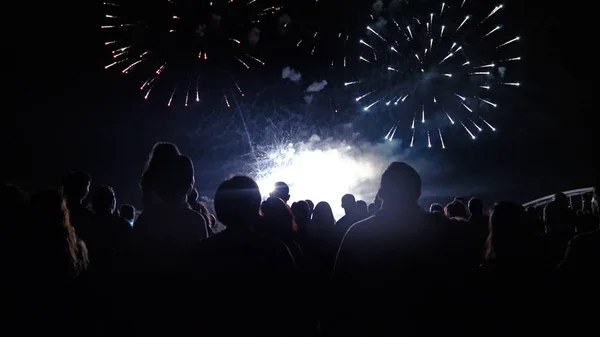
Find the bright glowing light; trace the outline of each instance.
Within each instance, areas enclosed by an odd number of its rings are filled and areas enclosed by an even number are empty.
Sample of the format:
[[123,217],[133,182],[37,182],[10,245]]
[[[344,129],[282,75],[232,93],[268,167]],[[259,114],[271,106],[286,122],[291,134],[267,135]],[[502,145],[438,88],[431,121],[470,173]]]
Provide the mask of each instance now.
[[[310,142],[306,143],[288,144],[271,147],[260,154],[256,161],[257,169],[252,173],[260,188],[262,195],[266,198],[273,189],[276,182],[284,180],[290,187],[291,202],[310,199],[316,203],[323,201],[329,202],[337,219],[344,215],[340,200],[345,193],[353,193],[358,200],[364,200],[368,202],[374,198],[380,177],[386,166],[391,161],[377,149],[364,149],[342,142],[322,143],[317,136],[313,136]],[[391,143],[386,142],[384,148],[388,149]]]

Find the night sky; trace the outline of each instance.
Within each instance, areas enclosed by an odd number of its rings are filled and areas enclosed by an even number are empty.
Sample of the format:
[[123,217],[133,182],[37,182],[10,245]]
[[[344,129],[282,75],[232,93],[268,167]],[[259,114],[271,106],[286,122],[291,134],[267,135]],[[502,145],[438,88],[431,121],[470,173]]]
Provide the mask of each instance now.
[[[174,141],[195,163],[198,188],[209,193],[228,174],[222,168],[232,155],[247,152],[243,138],[239,135],[232,141],[224,134],[240,121],[230,119],[232,112],[219,115],[218,101],[188,108],[168,108],[162,103],[146,101],[134,89],[140,84],[103,68],[107,60],[100,29],[103,12],[101,1],[81,1],[59,5],[22,2],[9,12],[15,23],[7,22],[8,39],[3,42],[3,72],[6,85],[2,121],[2,163],[0,171],[2,180],[15,182],[28,190],[59,184],[65,173],[72,169],[84,169],[92,175],[95,184],[111,184],[115,189],[120,203],[140,204],[137,183],[147,154],[156,141]],[[510,26],[518,27],[522,40],[521,89],[509,101],[510,111],[502,111],[498,133],[493,137],[461,145],[447,151],[423,152],[423,158],[447,168],[444,174],[424,184],[437,186],[446,195],[461,195],[476,191],[490,199],[508,198],[522,202],[560,190],[591,186],[598,169],[597,132],[594,136],[597,119],[592,82],[595,78],[594,25],[593,10],[563,2],[559,4],[537,1],[505,1],[511,16]],[[292,57],[283,52],[282,57],[266,67],[265,75],[255,80],[248,76],[242,78],[248,97],[253,97],[263,89],[277,85],[282,66],[289,65],[299,68],[310,77],[319,71],[310,67],[313,61],[305,55]],[[344,1],[330,0],[331,7],[320,15],[319,24],[323,27],[354,22],[357,11],[369,8],[373,1],[361,1],[351,6]],[[299,17],[310,18],[312,14],[296,4]],[[274,99],[260,106],[263,110],[276,103]]]

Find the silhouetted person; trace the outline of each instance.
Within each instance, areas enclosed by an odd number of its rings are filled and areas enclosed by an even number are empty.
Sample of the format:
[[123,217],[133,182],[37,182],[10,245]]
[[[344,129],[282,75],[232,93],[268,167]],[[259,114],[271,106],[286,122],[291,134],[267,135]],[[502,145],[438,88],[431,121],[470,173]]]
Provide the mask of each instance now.
[[133,231],[137,254],[141,254],[139,262],[150,263],[152,270],[165,268],[169,270],[177,270],[179,265],[184,262],[191,249],[208,236],[206,223],[203,216],[191,209],[187,201],[187,196],[193,187],[194,183],[194,168],[191,160],[187,157],[179,155],[170,160],[162,169],[163,173],[161,178],[164,183],[160,185],[156,193],[161,201],[146,209],[140,214]]
[[415,170],[405,163],[393,162],[383,174],[378,195],[382,201],[382,209],[373,216],[355,224],[348,230],[340,246],[335,263],[335,281],[341,292],[337,296],[338,317],[333,334],[338,335],[399,335],[407,333],[414,334],[417,327],[421,335],[436,334],[446,328],[438,319],[448,317],[449,313],[442,309],[439,287],[443,284],[446,288],[451,277],[446,271],[450,268],[447,261],[443,259],[445,249],[443,231],[450,227],[445,220],[419,208],[417,201],[421,194],[421,178]]
[[490,319],[484,325],[494,324],[495,328],[489,332],[499,336],[504,336],[518,326],[520,331],[532,333],[543,331],[544,326],[539,324],[548,313],[543,310],[549,308],[544,301],[545,297],[552,301],[551,295],[546,293],[550,281],[547,277],[540,259],[538,242],[535,235],[535,230],[522,206],[511,202],[499,202],[492,208],[490,219],[490,232],[485,266],[486,286],[483,296],[488,310],[481,318]]
[[450,217],[448,218],[453,218],[457,217],[458,218],[467,219],[467,213],[465,204],[458,200],[456,200],[446,205],[445,210],[446,216]]
[[171,160],[180,154],[179,150],[175,144],[169,143],[162,143],[160,142],[155,144],[150,154],[142,174],[140,185],[142,192],[142,200],[144,208],[149,207],[161,201],[158,195],[158,190],[166,183],[164,176],[165,166],[167,166]]
[[308,243],[305,248],[307,259],[312,271],[323,273],[330,274],[333,267],[333,263],[339,242],[339,236],[335,230],[335,219],[330,205],[326,202],[319,202],[315,207],[310,224],[308,235]]
[[350,226],[363,219],[359,215],[357,210],[355,197],[351,194],[347,194],[342,197],[341,205],[345,212],[345,215],[337,221],[335,225],[335,229],[337,233],[340,237],[340,241],[343,236],[346,232]]
[[301,246],[306,241],[307,237],[308,230],[310,218],[310,211],[308,203],[304,201],[299,201],[293,203],[291,207],[292,212],[294,216],[295,221],[298,227],[297,235],[298,242]]
[[[568,242],[574,237],[574,227],[573,218],[567,204],[561,196],[558,199],[547,204],[544,209],[544,222],[547,232],[541,237],[544,245],[544,254],[546,262],[546,267],[551,270],[555,269],[563,259],[567,248]],[[560,196],[564,194],[556,194]]]
[[93,233],[92,227],[93,217],[93,212],[87,208],[87,204],[84,204],[84,200],[88,194],[91,182],[90,176],[86,173],[82,171],[73,171],[68,174],[63,183],[63,193],[66,199],[66,204],[69,212],[70,222],[75,229],[79,238],[81,238],[84,242],[92,239]]
[[480,256],[483,257],[484,250],[489,232],[489,217],[483,213],[483,204],[480,198],[470,198],[468,205],[470,215],[469,220],[471,224],[472,232],[474,239],[479,243],[477,249],[480,253]]
[[358,214],[361,218],[361,220],[367,218],[369,215],[367,203],[363,200],[359,200],[356,202],[357,212]]
[[581,209],[577,212],[577,216],[575,219],[575,223],[576,229],[578,234],[589,232],[598,229],[598,217],[594,213],[592,207],[592,195],[582,195],[582,204]]
[[311,235],[319,235],[323,233],[330,233],[334,228],[336,222],[330,205],[326,202],[319,202],[315,207],[312,217],[311,226]]
[[[290,290],[289,277],[295,272],[294,261],[288,249],[282,242],[257,234],[255,229],[260,220],[261,193],[255,181],[246,176],[236,176],[221,183],[214,194],[214,206],[218,219],[227,229],[198,244],[196,273],[198,282],[210,285],[212,291],[198,293],[200,306],[193,305],[195,314],[191,314],[191,324],[203,334],[225,336],[242,334],[247,335],[289,335],[283,330],[289,320],[288,310]],[[196,324],[199,319],[206,323],[201,325]],[[257,310],[257,304],[261,309]]]
[[297,267],[301,267],[304,258],[302,249],[295,239],[298,229],[292,212],[290,208],[282,199],[274,197],[268,197],[261,205],[262,220],[259,227],[260,232],[267,236],[278,240],[284,243],[291,252]]
[[289,190],[289,186],[284,182],[276,182],[274,188],[274,189],[270,194],[271,197],[274,197],[282,199],[283,201],[287,203],[289,201],[290,197]]
[[94,235],[93,239],[88,244],[88,248],[91,262],[94,267],[105,272],[113,271],[119,268],[123,267],[124,262],[129,256],[132,239],[132,228],[129,222],[115,213],[116,199],[113,189],[109,186],[100,186],[95,192],[93,196],[92,205],[95,212],[94,225],[93,231]]
[[444,207],[442,204],[438,203],[432,203],[429,209],[430,213],[439,213],[444,214]]
[[123,218],[129,222],[130,226],[134,226],[135,216],[135,207],[126,203],[119,208],[119,215]]
[[[570,241],[563,260],[559,267],[560,271],[566,273],[570,280],[574,280],[576,284],[586,280],[593,284],[593,287],[597,287],[600,276],[600,228],[596,230],[583,234],[577,236]],[[599,201],[600,190],[600,186],[594,187],[594,199]]]
[[[83,314],[73,309],[81,304],[77,301],[82,298],[79,292],[81,284],[78,278],[86,271],[88,264],[86,247],[84,243],[79,240],[74,229],[69,222],[69,214],[64,200],[60,192],[53,190],[44,190],[33,195],[30,203],[29,218],[21,225],[25,226],[27,246],[22,252],[26,257],[26,269],[20,289],[26,290],[21,295],[21,302],[27,306],[28,314],[21,321],[25,319],[28,324],[21,324],[20,331],[25,335],[76,335],[81,332]],[[32,332],[39,329],[36,334]]]
[[146,207],[140,215],[133,229],[134,268],[132,298],[129,302],[135,307],[131,309],[136,331],[139,335],[177,335],[182,333],[181,329],[185,329],[184,312],[190,309],[184,300],[192,289],[190,275],[192,271],[190,266],[195,256],[195,248],[208,236],[206,223],[202,215],[191,209],[186,199],[194,184],[194,166],[188,157],[177,155],[162,166],[161,181],[156,192],[158,202]]

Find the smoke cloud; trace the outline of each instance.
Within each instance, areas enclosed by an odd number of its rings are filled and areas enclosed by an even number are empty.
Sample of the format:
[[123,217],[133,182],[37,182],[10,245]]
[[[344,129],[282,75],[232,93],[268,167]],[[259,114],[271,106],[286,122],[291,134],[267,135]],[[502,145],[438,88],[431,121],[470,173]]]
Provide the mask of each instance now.
[[257,28],[252,28],[248,34],[248,42],[251,46],[255,46],[259,41],[260,39],[260,35],[261,31]]
[[308,87],[306,90],[306,92],[318,92],[322,90],[327,86],[328,82],[325,80],[321,81],[315,82],[308,86]]
[[503,78],[505,77],[506,67],[499,67],[498,70],[499,73],[502,79]]
[[373,11],[376,15],[380,15],[383,12],[384,8],[384,4],[382,0],[377,0],[373,3],[372,7]]
[[292,81],[293,82],[298,82],[301,80],[302,76],[300,72],[297,72],[297,71],[290,67],[284,67],[282,71],[282,79],[288,79]]
[[[329,202],[337,219],[344,215],[340,200],[345,193],[353,193],[357,200],[365,200],[368,204],[373,201],[379,189],[381,176],[387,167],[394,161],[406,162],[418,171],[424,183],[423,196],[451,195],[465,186],[453,186],[448,190],[439,188],[435,185],[441,177],[447,177],[455,168],[451,165],[444,165],[423,155],[416,155],[407,150],[402,150],[402,140],[398,140],[373,143],[361,141],[359,135],[343,141],[336,137],[323,138],[313,134],[308,140],[286,141],[266,146],[264,154],[257,162],[257,168],[252,175],[257,181],[263,195],[268,196],[276,181],[285,181],[290,187],[291,201],[311,199],[316,203],[322,201]],[[352,124],[345,129],[352,129]]]
[[283,35],[286,33],[286,29],[287,27],[291,22],[291,17],[287,14],[283,14],[279,17],[278,21],[278,25],[280,34]]

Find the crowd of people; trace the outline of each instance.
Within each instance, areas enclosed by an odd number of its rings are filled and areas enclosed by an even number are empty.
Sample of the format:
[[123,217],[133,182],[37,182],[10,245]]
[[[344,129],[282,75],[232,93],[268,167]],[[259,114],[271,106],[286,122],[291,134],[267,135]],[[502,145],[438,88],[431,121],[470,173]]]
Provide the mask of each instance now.
[[170,143],[157,143],[151,151],[140,181],[143,208],[139,213],[131,204],[117,208],[114,190],[109,186],[97,186],[89,194],[92,178],[82,170],[69,173],[59,189],[45,189],[29,196],[15,185],[2,185],[2,253],[3,271],[2,302],[5,309],[1,326],[6,336],[35,335],[154,336],[254,335],[259,336],[329,336],[390,335],[433,336],[472,333],[499,335],[519,333],[556,333],[563,328],[571,333],[594,334],[598,303],[594,289],[600,286],[600,237],[597,187],[579,211],[572,209],[566,196],[560,192],[544,208],[528,208],[503,200],[486,212],[481,199],[459,197],[445,206],[433,203],[428,211],[419,207],[421,177],[408,163],[394,162],[383,172],[377,197],[370,205],[348,193],[340,198],[345,215],[337,221],[328,202],[297,201],[289,205],[291,189],[283,182],[276,183],[270,197],[263,200],[256,181],[246,176],[235,176],[220,183],[211,205],[198,200],[193,162]]

